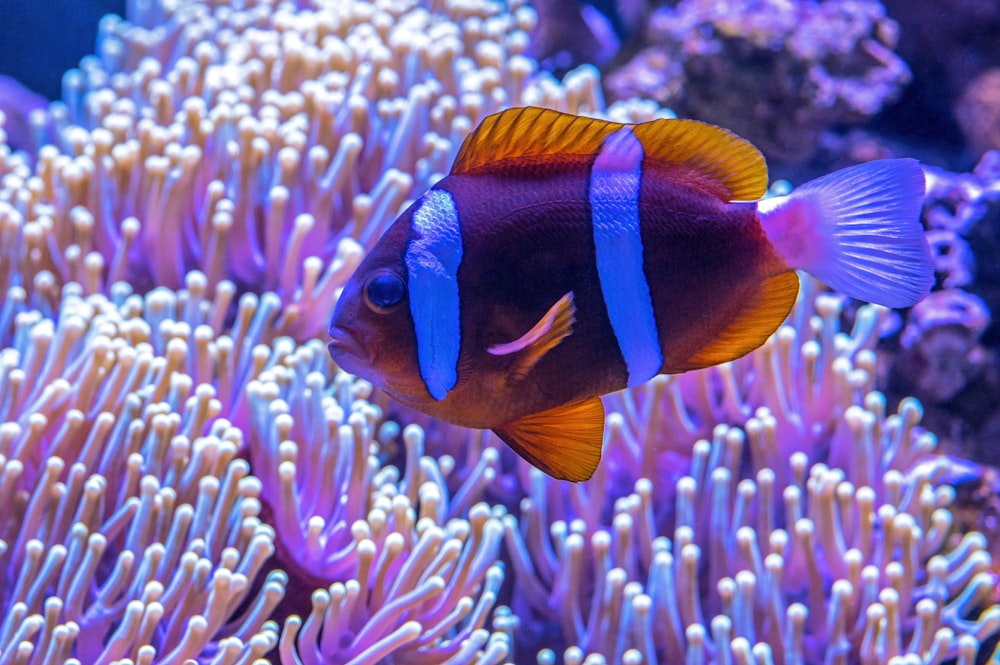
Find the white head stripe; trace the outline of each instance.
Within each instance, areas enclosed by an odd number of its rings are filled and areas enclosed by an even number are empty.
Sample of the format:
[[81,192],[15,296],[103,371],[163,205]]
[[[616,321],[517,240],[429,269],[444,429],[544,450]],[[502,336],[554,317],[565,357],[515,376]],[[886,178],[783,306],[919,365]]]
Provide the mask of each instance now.
[[436,400],[442,400],[457,381],[457,369],[460,346],[460,318],[457,274],[462,258],[462,242],[457,208],[450,192],[433,188],[422,196],[412,216],[412,226],[415,236],[410,242],[405,255],[411,315],[414,322],[420,374],[429,392]]
[[642,384],[660,372],[663,359],[649,287],[643,269],[643,247],[640,228],[639,199],[643,153],[642,144],[627,125],[606,138],[592,167],[590,197],[597,266],[603,296],[610,320],[629,373],[629,387]]

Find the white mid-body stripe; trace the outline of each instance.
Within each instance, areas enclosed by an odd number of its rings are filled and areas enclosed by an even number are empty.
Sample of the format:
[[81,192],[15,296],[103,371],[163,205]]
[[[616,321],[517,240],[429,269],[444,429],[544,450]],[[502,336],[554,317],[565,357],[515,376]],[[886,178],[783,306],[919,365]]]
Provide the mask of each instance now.
[[593,164],[590,187],[590,199],[597,266],[603,298],[629,374],[628,386],[640,385],[659,373],[663,359],[649,287],[643,269],[643,248],[640,229],[639,198],[643,152],[641,143],[629,127],[625,127],[606,138]]
[[445,190],[433,189],[423,195],[412,217],[412,226],[415,234],[406,251],[405,262],[407,268],[410,309],[415,328],[420,374],[429,392],[437,400],[443,400],[448,392],[456,383],[460,344],[460,326],[459,293],[457,274],[462,258],[462,242],[458,212],[451,194]]

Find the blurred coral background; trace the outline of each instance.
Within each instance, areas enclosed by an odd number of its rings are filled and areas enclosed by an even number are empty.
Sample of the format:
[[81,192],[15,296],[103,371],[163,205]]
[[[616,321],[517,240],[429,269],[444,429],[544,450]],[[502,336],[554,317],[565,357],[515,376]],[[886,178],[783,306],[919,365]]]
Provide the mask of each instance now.
[[[1000,329],[992,316],[1000,302],[1000,8],[991,1],[875,0],[681,0],[677,2],[542,0],[130,0],[125,3],[0,1],[0,583],[0,664],[374,663],[703,664],[974,664],[1000,659],[997,502],[1000,424]],[[807,279],[788,321],[762,348],[731,364],[678,376],[660,376],[641,388],[609,396],[605,458],[594,479],[577,485],[551,480],[516,457],[491,434],[445,425],[406,410],[332,363],[324,346],[327,325],[342,284],[399,211],[447,172],[464,137],[489,113],[522,104],[633,122],[681,115],[724,125],[757,144],[768,157],[775,193],[833,168],[889,155],[921,158],[928,183],[923,218],[938,270],[935,291],[908,312],[855,303]]]

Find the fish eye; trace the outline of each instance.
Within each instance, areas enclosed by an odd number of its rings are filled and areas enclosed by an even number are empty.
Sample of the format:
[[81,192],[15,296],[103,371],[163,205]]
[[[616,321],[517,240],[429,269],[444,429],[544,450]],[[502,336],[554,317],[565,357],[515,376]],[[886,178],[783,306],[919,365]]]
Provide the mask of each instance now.
[[366,303],[371,310],[377,313],[388,313],[394,310],[403,300],[406,290],[406,286],[401,278],[395,273],[388,271],[379,271],[369,278],[364,288],[364,294]]

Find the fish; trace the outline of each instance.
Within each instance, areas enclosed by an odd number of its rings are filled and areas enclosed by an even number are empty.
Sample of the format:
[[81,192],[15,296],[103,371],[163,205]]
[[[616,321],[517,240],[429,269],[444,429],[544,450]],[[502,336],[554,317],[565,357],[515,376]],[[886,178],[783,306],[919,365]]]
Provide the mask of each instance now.
[[602,395],[643,384],[659,374],[682,373],[732,361],[761,346],[784,321],[797,298],[801,270],[849,296],[890,307],[909,307],[928,293],[934,282],[932,260],[919,217],[925,188],[923,170],[916,159],[888,159],[853,166],[813,180],[782,196],[764,197],[769,182],[764,157],[753,145],[723,128],[693,120],[667,119],[625,124],[533,107],[513,108],[486,117],[461,145],[450,173],[421,195],[391,224],[346,283],[335,305],[328,349],[337,366],[369,381],[399,402],[449,423],[492,431],[523,458],[554,478],[577,482],[590,478],[601,460],[605,420]]

